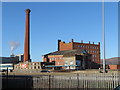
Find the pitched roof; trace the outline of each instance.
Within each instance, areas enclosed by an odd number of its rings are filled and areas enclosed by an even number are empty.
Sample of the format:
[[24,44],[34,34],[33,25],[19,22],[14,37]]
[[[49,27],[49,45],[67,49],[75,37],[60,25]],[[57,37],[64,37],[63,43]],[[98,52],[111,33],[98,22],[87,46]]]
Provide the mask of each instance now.
[[83,53],[87,53],[86,50],[80,49],[72,49],[74,50],[70,50],[58,51],[52,52],[44,55],[44,56],[51,55],[79,55]]

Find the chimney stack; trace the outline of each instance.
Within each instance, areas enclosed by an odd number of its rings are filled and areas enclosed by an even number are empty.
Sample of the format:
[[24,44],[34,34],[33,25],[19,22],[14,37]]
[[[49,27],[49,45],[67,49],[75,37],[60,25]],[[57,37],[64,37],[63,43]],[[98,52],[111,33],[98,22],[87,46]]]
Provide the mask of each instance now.
[[71,42],[74,42],[74,39],[71,39]]
[[90,45],[90,40],[89,43]]
[[100,45],[100,42],[97,43]]
[[81,43],[83,43],[83,40],[81,40]]
[[61,40],[58,40],[58,51],[60,51],[60,44]]
[[94,42],[93,43],[94,45]]
[[26,14],[26,26],[25,35],[24,48],[24,62],[29,61],[30,61],[30,17],[29,19],[30,15],[30,9],[27,9],[25,10]]

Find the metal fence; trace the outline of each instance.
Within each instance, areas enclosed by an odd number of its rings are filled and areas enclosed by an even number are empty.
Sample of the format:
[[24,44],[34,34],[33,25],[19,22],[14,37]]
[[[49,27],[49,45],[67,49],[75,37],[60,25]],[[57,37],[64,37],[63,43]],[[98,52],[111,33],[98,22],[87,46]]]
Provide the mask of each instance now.
[[7,88],[30,88],[39,89],[37,88],[42,89],[48,89],[52,88],[55,89],[59,88],[60,89],[64,88],[67,89],[72,89],[70,88],[76,89],[76,90],[80,88],[83,89],[92,89],[97,88],[97,89],[101,88],[109,90],[112,90],[119,85],[120,85],[120,75],[117,73],[113,73],[109,74],[107,73],[91,74],[87,73],[89,74],[72,74],[56,75],[41,75],[26,77],[28,76],[24,77],[19,76],[15,77],[17,76],[11,77],[13,76],[9,77],[11,76],[7,77],[9,78],[3,77],[3,88],[5,88],[7,83]]

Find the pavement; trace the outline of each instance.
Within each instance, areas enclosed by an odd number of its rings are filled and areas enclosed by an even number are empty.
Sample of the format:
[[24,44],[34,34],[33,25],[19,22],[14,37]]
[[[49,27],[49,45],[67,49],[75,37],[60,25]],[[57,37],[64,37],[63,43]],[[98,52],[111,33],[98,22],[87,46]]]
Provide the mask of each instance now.
[[[80,70],[78,71],[64,72],[39,72],[41,71],[37,72],[8,72],[8,75],[67,75],[80,74],[93,74],[91,75],[96,74],[104,74],[108,75],[119,74],[120,76],[120,71],[118,70],[107,71],[109,72],[107,73],[100,73],[99,70]],[[7,72],[0,72],[1,75],[7,75]]]

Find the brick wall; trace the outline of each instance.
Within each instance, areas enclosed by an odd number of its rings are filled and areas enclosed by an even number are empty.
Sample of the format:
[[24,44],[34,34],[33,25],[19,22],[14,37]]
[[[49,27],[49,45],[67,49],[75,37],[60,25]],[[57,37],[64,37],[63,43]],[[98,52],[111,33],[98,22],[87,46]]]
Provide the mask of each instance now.
[[55,61],[55,65],[64,65],[63,56],[64,55],[48,55],[49,62],[51,62]]
[[59,42],[59,51],[68,50],[72,50],[73,48],[73,43],[69,42],[71,43]]
[[112,69],[120,69],[120,65],[109,65],[109,68]]

